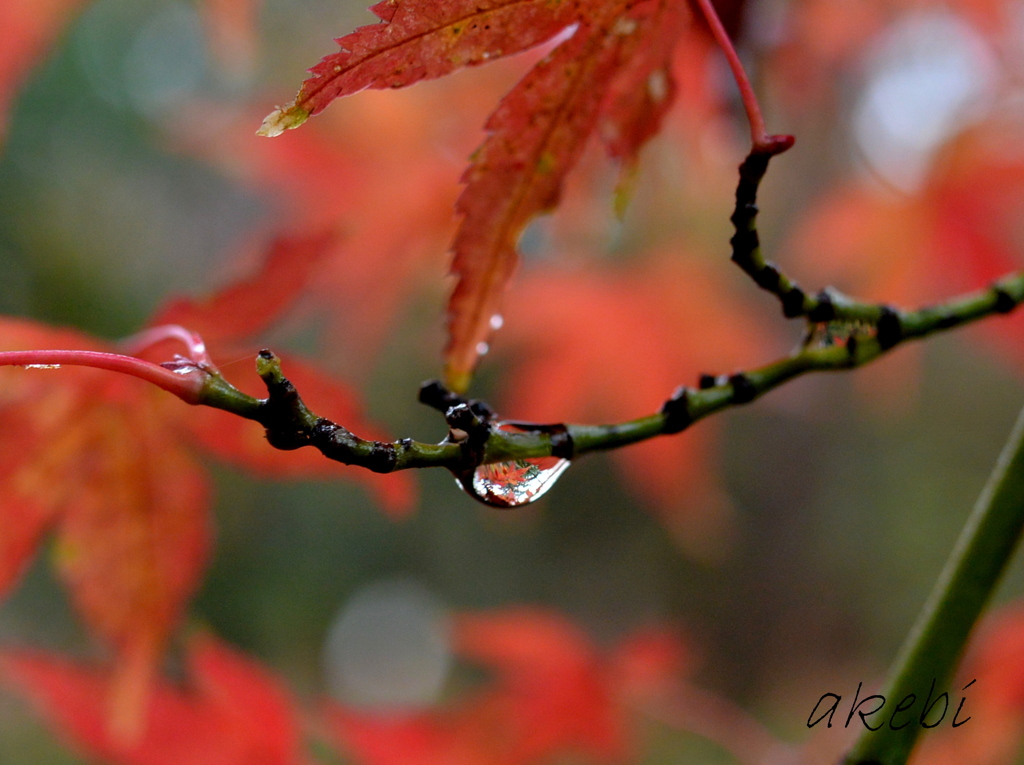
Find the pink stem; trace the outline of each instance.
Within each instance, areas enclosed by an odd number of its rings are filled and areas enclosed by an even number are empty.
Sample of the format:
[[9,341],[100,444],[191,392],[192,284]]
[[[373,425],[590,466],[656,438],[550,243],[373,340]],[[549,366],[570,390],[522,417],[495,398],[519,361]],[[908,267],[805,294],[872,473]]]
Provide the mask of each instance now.
[[103,352],[78,350],[29,350],[0,352],[0,366],[45,367],[60,365],[89,367],[122,373],[147,381],[171,393],[189,404],[198,404],[207,376],[197,367],[192,371],[187,367],[178,367],[185,373],[180,373],[156,364],[133,357]]
[[730,39],[713,6],[711,0],[696,0],[709,27],[716,41],[726,58],[740,92],[742,101],[750,127],[752,146],[752,153],[780,154],[794,144],[794,137],[786,135],[768,135],[756,95]]
[[145,329],[131,336],[120,341],[118,345],[129,354],[137,355],[149,348],[166,340],[177,340],[183,344],[188,351],[187,358],[204,367],[211,367],[212,363],[207,353],[205,343],[199,335],[179,325],[173,324],[168,324]]

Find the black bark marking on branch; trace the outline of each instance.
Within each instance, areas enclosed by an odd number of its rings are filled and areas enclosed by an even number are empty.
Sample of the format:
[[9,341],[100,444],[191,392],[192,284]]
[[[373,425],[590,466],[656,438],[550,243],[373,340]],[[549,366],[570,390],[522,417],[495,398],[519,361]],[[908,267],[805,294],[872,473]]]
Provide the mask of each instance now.
[[[614,448],[662,434],[678,433],[692,423],[729,406],[747,403],[793,378],[806,373],[860,366],[906,341],[1018,307],[1024,297],[1024,272],[1007,276],[983,290],[949,299],[946,303],[906,312],[887,306],[857,302],[825,289],[813,299],[809,318],[873,326],[874,336],[849,334],[843,356],[837,356],[828,348],[812,348],[814,355],[801,359],[807,348],[751,372],[728,376],[700,375],[698,389],[682,387],[662,406],[660,421],[652,429],[649,416],[616,424],[579,428],[564,424],[507,423],[525,432],[548,436],[547,443],[526,439],[529,458],[549,455],[570,460],[586,452]],[[424,444],[408,439],[392,443],[362,440],[340,425],[310,412],[270,351],[260,351],[257,367],[270,395],[261,401],[243,395],[219,377],[215,377],[231,394],[211,398],[206,404],[258,421],[266,428],[268,441],[277,448],[289,450],[310,444],[330,459],[383,472],[414,467],[438,466],[448,468],[465,486],[472,486],[472,472],[483,462],[489,443],[498,459],[516,459],[519,435],[501,431],[494,411],[484,402],[457,397],[435,382],[423,384],[419,398],[436,409],[455,401],[444,410],[450,427],[449,437],[439,444]],[[724,398],[723,386],[730,386]]]
[[[313,446],[330,459],[345,464],[357,464],[377,473],[394,472],[398,462],[398,447],[391,443],[361,439],[342,426],[328,419],[314,415],[305,405],[292,382],[281,373],[277,363],[267,368],[261,376],[268,390],[268,398],[261,401],[256,420],[264,426],[267,440],[273,447],[283,450],[293,450],[306,446]],[[259,352],[259,358],[266,362],[277,362],[277,357],[270,350],[264,349]]]
[[687,428],[693,421],[689,408],[689,389],[681,385],[663,405],[660,411],[665,417],[662,433],[671,435],[678,433]]
[[[779,297],[786,318],[807,317],[809,340],[816,325],[833,321],[872,326],[877,348],[851,332],[846,340],[845,356],[837,356],[828,349],[812,349],[829,355],[802,357],[805,349],[751,372],[717,376],[701,373],[697,389],[680,386],[662,406],[660,422],[652,428],[649,416],[615,424],[578,428],[564,424],[506,423],[522,431],[547,436],[547,454],[570,460],[583,453],[617,447],[663,434],[676,434],[700,419],[729,406],[747,403],[803,373],[858,367],[905,341],[992,315],[1012,312],[1024,299],[1024,272],[1011,274],[981,292],[960,296],[940,305],[904,313],[889,306],[855,301],[827,288],[810,297],[776,266],[764,260],[758,247],[756,194],[772,153],[754,152],[740,165],[733,221],[732,258],[758,285]],[[443,413],[449,426],[449,436],[439,444],[425,444],[407,438],[394,443],[363,440],[338,424],[309,412],[292,383],[282,374],[275,354],[261,349],[257,366],[269,392],[266,400],[247,397],[217,375],[218,385],[203,403],[252,419],[264,425],[270,445],[290,451],[310,444],[334,461],[359,465],[380,473],[414,467],[438,466],[448,468],[471,494],[473,473],[483,462],[489,442],[494,448],[494,459],[517,459],[517,435],[502,432],[495,411],[485,402],[456,395],[437,381],[424,382],[419,391],[419,401]],[[527,438],[530,458],[542,456],[545,446]],[[727,384],[731,395],[721,396]]]
[[551,450],[552,456],[570,460],[575,459],[575,445],[566,425],[560,423],[555,425],[550,426],[550,432]]
[[995,311],[998,313],[1008,313],[1016,308],[1018,302],[1011,295],[1002,288],[994,285],[993,290],[995,297]]
[[764,260],[760,252],[760,242],[755,220],[759,211],[756,203],[757,191],[773,154],[755,151],[748,155],[739,168],[739,181],[737,186],[735,208],[730,218],[735,228],[735,233],[730,240],[733,261],[761,288],[775,295],[780,301],[785,318],[794,318],[806,314],[806,293],[796,284],[783,274],[777,266]]
[[494,410],[485,402],[475,399],[467,399],[449,390],[439,380],[432,380],[423,383],[420,387],[418,401],[444,414],[455,405],[466,404],[474,414],[481,419],[489,422],[496,417]]
[[758,396],[758,391],[756,387],[747,375],[743,373],[738,373],[729,377],[729,382],[733,390],[732,402],[736,404],[744,404],[752,401]]
[[832,321],[836,319],[836,312],[831,293],[826,290],[822,290],[816,295],[814,307],[808,312],[807,317],[810,321],[818,323]]
[[894,347],[903,340],[903,332],[902,323],[898,312],[889,306],[882,306],[881,313],[876,326],[877,340],[881,349],[886,350]]
[[[305,408],[293,384],[286,377],[263,376],[268,392],[268,397],[261,406],[259,421],[265,428],[267,440],[274,447],[281,450],[294,450],[308,444],[308,437],[300,414]],[[262,349],[259,353],[260,358],[269,361],[275,360],[275,355],[267,349]]]
[[851,335],[847,340],[846,346],[850,365],[852,367],[857,365],[857,358],[858,340],[856,335]]
[[488,421],[478,416],[468,402],[461,402],[449,408],[445,413],[445,419],[449,426],[451,432],[460,431],[466,434],[465,438],[449,439],[459,444],[461,457],[460,464],[451,468],[453,473],[461,478],[464,473],[471,473],[482,463],[486,443],[491,433],[491,429]]
[[394,444],[375,440],[372,444],[369,456],[366,461],[366,467],[374,472],[381,473],[386,473],[393,472],[397,463],[397,451]]
[[799,286],[793,285],[791,289],[781,296],[784,317],[789,318],[795,318],[803,315],[805,310],[806,294]]
[[699,375],[698,384],[699,389],[704,390],[717,386],[717,377],[707,373]]

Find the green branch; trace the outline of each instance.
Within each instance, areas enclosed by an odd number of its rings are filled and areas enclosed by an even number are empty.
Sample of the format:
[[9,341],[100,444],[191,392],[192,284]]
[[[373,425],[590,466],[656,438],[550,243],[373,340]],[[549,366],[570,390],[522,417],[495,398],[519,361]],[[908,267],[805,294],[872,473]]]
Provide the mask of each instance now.
[[289,451],[310,445],[322,452],[325,457],[345,464],[362,466],[375,472],[385,473],[403,469],[441,466],[456,469],[462,462],[462,451],[457,443],[426,444],[407,439],[395,442],[385,442],[362,439],[337,423],[315,414],[306,406],[293,385],[282,373],[280,359],[268,350],[261,350],[256,359],[257,371],[267,387],[269,396],[265,399],[257,399],[239,391],[218,373],[211,373],[200,395],[199,404],[223,410],[260,423],[265,428],[268,442],[276,448]]
[[661,435],[677,433],[703,418],[727,408],[749,402],[799,376],[815,372],[846,370],[867,364],[909,340],[918,339],[994,314],[1007,312],[1024,301],[1024,272],[1000,280],[991,287],[916,311],[897,311],[889,307],[857,302],[833,292],[827,294],[838,315],[857,319],[809,322],[806,342],[791,355],[751,371],[716,377],[703,376],[697,388],[681,387],[665,404],[660,412],[611,425],[536,425],[517,422],[518,431],[499,430],[495,413],[482,402],[465,400],[434,383],[424,385],[421,400],[445,413],[450,430],[442,443],[430,444],[406,439],[392,443],[361,439],[340,425],[310,411],[281,370],[279,358],[263,350],[257,360],[258,371],[270,391],[267,399],[256,399],[240,392],[218,374],[211,374],[199,402],[264,424],[270,444],[284,450],[312,446],[331,459],[381,472],[424,467],[444,467],[458,474],[484,463],[555,456],[572,459],[594,451],[613,449]]
[[[678,433],[701,419],[729,407],[750,402],[794,378],[812,372],[843,370],[864,365],[902,344],[994,314],[1012,312],[1024,299],[1024,272],[1005,277],[987,288],[915,311],[900,311],[890,306],[857,301],[828,288],[812,297],[762,256],[756,225],[756,194],[771,157],[786,150],[793,142],[787,137],[773,137],[762,146],[756,146],[740,167],[733,220],[732,259],[761,287],[779,298],[786,316],[804,318],[808,328],[803,345],[792,354],[762,368],[728,375],[702,375],[696,387],[680,387],[658,412],[629,421],[606,425],[501,423],[493,410],[483,402],[464,399],[433,382],[422,386],[420,400],[444,413],[448,426],[447,437],[435,445],[407,439],[391,442],[362,439],[341,425],[311,411],[281,369],[280,361],[271,351],[260,351],[256,369],[269,390],[267,399],[253,398],[235,388],[205,359],[182,358],[163,366],[117,355],[54,351],[0,354],[0,364],[31,365],[78,363],[140,374],[135,367],[187,391],[171,390],[188,402],[217,408],[263,424],[270,444],[278,449],[316,448],[329,459],[383,473],[412,468],[444,467],[464,481],[479,465],[550,457],[574,459],[590,452],[617,448],[658,436]],[[192,357],[202,343],[178,326],[159,330],[185,340]]]
[[676,434],[701,419],[731,406],[748,403],[794,378],[812,372],[846,370],[867,364],[908,340],[921,338],[991,315],[1013,311],[1024,299],[1024,271],[1004,278],[985,289],[915,311],[901,311],[887,305],[857,301],[830,288],[811,296],[762,256],[756,224],[756,194],[772,156],[786,150],[793,141],[781,139],[759,149],[756,145],[740,167],[735,209],[731,218],[737,231],[731,240],[733,261],[761,287],[778,297],[787,318],[803,317],[807,323],[806,341],[795,353],[758,369],[722,376],[703,375],[696,388],[680,387],[659,412],[618,424],[594,425],[514,423],[516,430],[502,429],[493,410],[483,402],[464,399],[434,382],[422,386],[420,400],[444,413],[450,430],[443,442],[431,444],[405,439],[391,443],[361,439],[341,425],[311,412],[282,372],[279,360],[270,351],[261,351],[256,366],[269,391],[268,399],[256,399],[240,392],[217,373],[211,372],[198,402],[260,422],[266,428],[268,441],[277,448],[293,449],[311,445],[330,459],[384,473],[408,468],[445,467],[461,478],[481,464],[548,457],[573,459],[593,451],[614,449],[661,435]]
[[905,337],[923,336],[937,329],[945,329],[989,314],[1012,311],[1021,301],[1019,277],[1015,276],[995,283],[990,291],[975,293],[934,308],[920,310],[912,316],[902,316],[892,306],[856,301],[828,287],[815,295],[807,294],[799,285],[763,256],[756,226],[756,218],[759,211],[756,203],[757,193],[773,153],[753,151],[740,166],[735,208],[730,220],[737,231],[729,242],[732,246],[732,260],[760,287],[778,298],[785,318],[805,317],[812,322],[846,321],[871,323],[878,327],[883,336],[882,343],[889,347]]
[[[987,483],[925,605],[894,664],[884,696],[896,703],[928,688],[944,688],[951,678],[969,636],[1015,550],[1024,527],[1024,415],[1022,411]],[[922,727],[915,723],[905,726],[893,725],[891,720],[876,731],[866,730],[844,762],[848,765],[902,765],[909,756]]]

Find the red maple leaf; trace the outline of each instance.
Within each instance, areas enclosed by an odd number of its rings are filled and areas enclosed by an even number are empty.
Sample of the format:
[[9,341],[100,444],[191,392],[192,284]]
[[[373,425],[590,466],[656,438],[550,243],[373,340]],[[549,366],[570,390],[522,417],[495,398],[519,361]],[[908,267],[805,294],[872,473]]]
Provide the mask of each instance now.
[[655,132],[675,90],[668,64],[685,12],[677,0],[646,0],[631,4],[617,0],[595,3],[492,0],[486,3],[447,2],[426,4],[423,0],[394,0],[373,7],[383,23],[362,28],[338,41],[343,50],[320,61],[292,104],[269,115],[260,131],[274,136],[322,110],[332,99],[368,88],[401,87],[532,47],[567,29],[569,36],[530,71],[501,102],[486,124],[488,135],[462,179],[466,186],[456,206],[462,220],[453,244],[452,272],[459,278],[448,306],[448,343],[444,353],[446,382],[455,391],[465,390],[500,311],[503,292],[517,265],[517,240],[530,219],[556,205],[566,176],[577,162],[590,135],[603,120],[609,152],[632,165],[641,144]]
[[627,18],[637,25],[633,46],[610,85],[602,111],[600,134],[611,157],[622,160],[627,172],[636,162],[641,147],[658,132],[663,118],[673,103],[676,89],[676,76],[672,66],[677,45],[687,29],[688,17],[686,6],[663,0],[661,2],[640,4]]
[[255,662],[209,636],[194,637],[189,647],[187,684],[179,687],[161,680],[149,696],[142,717],[140,734],[128,741],[111,733],[100,699],[107,697],[116,681],[106,669],[87,666],[43,652],[13,651],[0,654],[0,673],[34,703],[44,718],[83,755],[118,765],[295,765],[305,762],[293,702],[280,683]]
[[[197,583],[207,557],[209,542],[207,476],[182,443],[178,423],[182,404],[135,381],[96,370],[17,370],[1,369],[0,406],[6,421],[20,424],[0,431],[0,450],[5,456],[2,472],[4,502],[0,506],[0,595],[7,594],[35,552],[44,533],[52,529],[56,535],[56,565],[89,629],[116,651],[118,671],[109,702],[113,724],[126,731],[134,727],[134,711],[144,697],[165,641]],[[0,325],[0,342],[5,349],[58,347],[104,351],[102,344],[75,332],[47,328],[30,322],[6,319]]]
[[527,223],[538,214],[553,209],[559,198],[565,177],[576,163],[597,121],[606,90],[621,60],[626,39],[637,30],[635,20],[620,18],[614,31],[581,23],[575,33],[544,59],[505,97],[487,123],[488,136],[463,178],[466,186],[456,206],[463,219],[453,244],[452,272],[459,277],[448,306],[448,344],[444,352],[447,385],[459,392],[467,389],[472,371],[493,328],[493,317],[500,315],[503,294],[518,262],[516,244]]
[[611,685],[601,658],[585,634],[563,616],[539,610],[523,608],[498,613],[462,616],[456,620],[457,653],[495,671],[497,683],[492,691],[511,730],[508,740],[510,763],[538,762],[558,751],[584,751],[599,761],[623,761],[629,749],[627,721],[616,697],[619,690]]
[[477,65],[525,50],[553,37],[579,18],[581,3],[577,0],[452,0],[386,0],[370,8],[383,23],[365,26],[336,40],[343,50],[326,57],[309,71],[314,75],[304,82],[294,102],[268,115],[260,131],[271,136],[299,125],[312,115],[319,113],[334,99],[370,88],[396,88],[443,76],[463,67]]
[[[0,368],[0,410],[9,426],[0,431],[0,452],[7,455],[0,472],[0,594],[7,595],[49,531],[56,535],[56,565],[89,629],[114,651],[117,671],[108,703],[112,726],[130,738],[167,638],[174,629],[205,565],[209,545],[207,477],[192,455],[195,442],[262,474],[306,477],[345,474],[369,479],[370,473],[331,463],[320,456],[278,452],[268,447],[259,426],[219,412],[188,408],[140,382],[96,369],[23,370]],[[323,245],[323,238],[278,242],[265,271],[252,280],[227,287],[203,305],[180,300],[167,313],[212,329],[218,343],[228,348],[233,333],[255,331],[286,308],[304,286],[303,269],[308,276]],[[0,348],[7,350],[59,348],[111,353],[113,347],[74,331],[52,329],[28,320],[0,320]],[[295,379],[312,398],[356,426],[364,425],[351,391],[315,371],[296,364]],[[168,359],[167,339],[180,343],[185,331],[154,328],[127,342],[141,353]],[[390,509],[408,509],[412,495],[408,475],[373,483]],[[152,363],[147,366],[176,381],[185,378]],[[224,310],[232,314],[231,320],[219,321]]]
[[358,765],[517,765],[507,750],[507,726],[501,715],[502,711],[484,699],[474,698],[469,701],[442,712],[372,712],[345,708],[338,704],[328,704],[324,711],[327,722],[342,751],[348,753]]
[[556,757],[582,754],[597,762],[623,761],[633,750],[627,704],[656,694],[677,679],[684,664],[684,651],[678,639],[663,633],[644,632],[629,638],[608,654],[601,655],[585,634],[563,616],[539,609],[515,608],[498,612],[459,616],[455,621],[456,653],[495,672],[493,681],[442,710],[413,713],[358,711],[330,703],[325,711],[341,745],[362,765],[524,765],[547,762]]

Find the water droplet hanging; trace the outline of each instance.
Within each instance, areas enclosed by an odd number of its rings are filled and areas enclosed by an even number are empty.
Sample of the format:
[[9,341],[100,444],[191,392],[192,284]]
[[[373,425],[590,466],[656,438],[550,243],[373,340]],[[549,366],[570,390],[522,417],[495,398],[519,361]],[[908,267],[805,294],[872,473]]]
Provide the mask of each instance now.
[[[459,486],[476,499],[492,507],[507,508],[521,506],[537,500],[550,489],[570,464],[570,460],[560,457],[523,458],[480,465],[470,473],[457,479]],[[529,430],[507,423],[499,423],[495,427],[506,432],[529,432]]]

